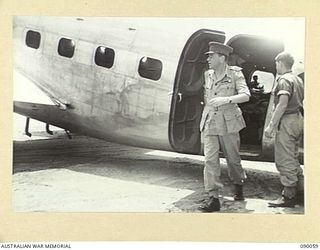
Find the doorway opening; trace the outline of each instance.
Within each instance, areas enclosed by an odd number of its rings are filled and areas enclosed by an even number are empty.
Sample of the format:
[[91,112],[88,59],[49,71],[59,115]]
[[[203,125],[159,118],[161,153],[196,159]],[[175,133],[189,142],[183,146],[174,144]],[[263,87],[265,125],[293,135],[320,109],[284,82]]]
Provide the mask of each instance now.
[[203,109],[203,94],[204,72],[207,66],[205,52],[208,51],[208,42],[213,41],[224,43],[225,39],[225,32],[203,29],[194,33],[188,40],[181,54],[175,79],[173,95],[171,106],[169,126],[169,138],[171,145],[175,151],[184,153],[199,154],[201,153],[201,140],[199,128],[200,121]]

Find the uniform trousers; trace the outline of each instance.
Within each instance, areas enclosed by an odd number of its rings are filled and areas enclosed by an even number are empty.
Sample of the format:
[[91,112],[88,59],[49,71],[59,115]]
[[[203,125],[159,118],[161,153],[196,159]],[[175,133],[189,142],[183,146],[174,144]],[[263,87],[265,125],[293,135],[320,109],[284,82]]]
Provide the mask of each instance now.
[[284,114],[281,119],[279,126],[279,129],[276,134],[275,141],[275,163],[278,170],[280,174],[280,181],[284,188],[282,194],[288,198],[292,198],[296,195],[296,191],[303,191],[304,187],[304,180],[303,171],[300,165],[298,158],[299,154],[298,147],[303,134],[303,117],[300,112],[292,114]]
[[239,133],[231,133],[224,135],[213,135],[206,133],[206,129],[204,132],[204,152],[205,158],[204,177],[204,181],[205,191],[208,192],[210,197],[212,196],[218,198],[223,185],[220,179],[221,174],[221,170],[219,156],[219,151],[220,147],[227,161],[229,177],[234,184],[238,184],[242,185],[243,182],[246,177],[245,172],[241,165],[241,159],[239,153],[240,142],[240,138]]

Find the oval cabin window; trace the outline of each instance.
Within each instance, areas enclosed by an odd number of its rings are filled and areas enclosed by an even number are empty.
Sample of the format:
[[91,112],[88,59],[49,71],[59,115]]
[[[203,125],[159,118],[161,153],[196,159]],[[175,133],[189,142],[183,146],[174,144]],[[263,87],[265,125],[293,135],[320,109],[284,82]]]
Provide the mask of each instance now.
[[155,80],[159,80],[161,76],[162,70],[162,63],[160,60],[148,57],[144,57],[140,59],[138,71],[140,76],[148,79]]
[[27,46],[31,48],[38,49],[40,47],[41,35],[40,33],[35,31],[29,30],[26,34],[26,39],[25,41]]
[[70,58],[72,58],[74,54],[75,46],[75,42],[73,40],[64,38],[61,38],[59,42],[58,49],[58,51],[59,55]]
[[96,49],[95,56],[95,63],[99,66],[107,68],[111,68],[113,66],[114,62],[115,53],[113,49],[101,46],[100,46]]

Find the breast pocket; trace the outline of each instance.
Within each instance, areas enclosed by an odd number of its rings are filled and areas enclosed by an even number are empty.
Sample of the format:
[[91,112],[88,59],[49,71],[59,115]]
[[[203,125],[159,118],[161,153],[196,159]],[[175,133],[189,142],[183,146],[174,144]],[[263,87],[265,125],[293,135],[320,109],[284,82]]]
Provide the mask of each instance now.
[[222,82],[221,83],[219,87],[219,91],[222,96],[227,96],[234,95],[235,89],[235,87],[231,80],[227,80]]
[[226,124],[228,134],[229,133],[233,133],[238,132],[245,127],[246,127],[245,121],[244,121],[241,110],[238,108],[235,110],[228,110],[224,113],[224,117]]

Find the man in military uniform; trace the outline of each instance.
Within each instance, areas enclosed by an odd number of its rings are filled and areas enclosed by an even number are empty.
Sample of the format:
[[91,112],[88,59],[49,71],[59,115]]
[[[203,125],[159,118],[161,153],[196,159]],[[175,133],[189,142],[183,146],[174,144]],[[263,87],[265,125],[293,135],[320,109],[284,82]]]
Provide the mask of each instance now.
[[206,212],[220,211],[219,193],[223,186],[220,180],[221,170],[219,160],[219,149],[221,148],[227,161],[229,177],[235,186],[235,191],[234,200],[244,200],[243,191],[243,183],[246,176],[241,164],[239,152],[240,140],[239,131],[245,127],[245,123],[240,109],[237,104],[248,101],[251,96],[240,67],[232,66],[227,65],[228,56],[234,50],[229,46],[214,42],[209,42],[209,48],[207,61],[210,68],[204,74],[205,79],[204,90],[204,98],[205,106],[203,111],[200,125],[200,129],[204,137],[204,152],[205,156],[204,179],[205,190],[209,195],[209,201],[199,208]]
[[249,88],[250,91],[263,92],[264,92],[264,86],[259,83],[258,80],[258,76],[256,75],[253,76],[253,81],[252,81],[248,84]]
[[265,130],[265,135],[270,138],[275,132],[275,163],[280,175],[280,180],[283,186],[282,197],[276,201],[269,203],[269,207],[292,207],[298,202],[303,204],[304,190],[304,179],[303,172],[298,159],[298,146],[303,133],[303,117],[301,113],[304,96],[304,90],[303,81],[292,73],[292,67],[294,63],[294,59],[288,52],[282,52],[275,58],[278,77],[272,92],[274,96],[274,105],[275,107],[269,124]]

